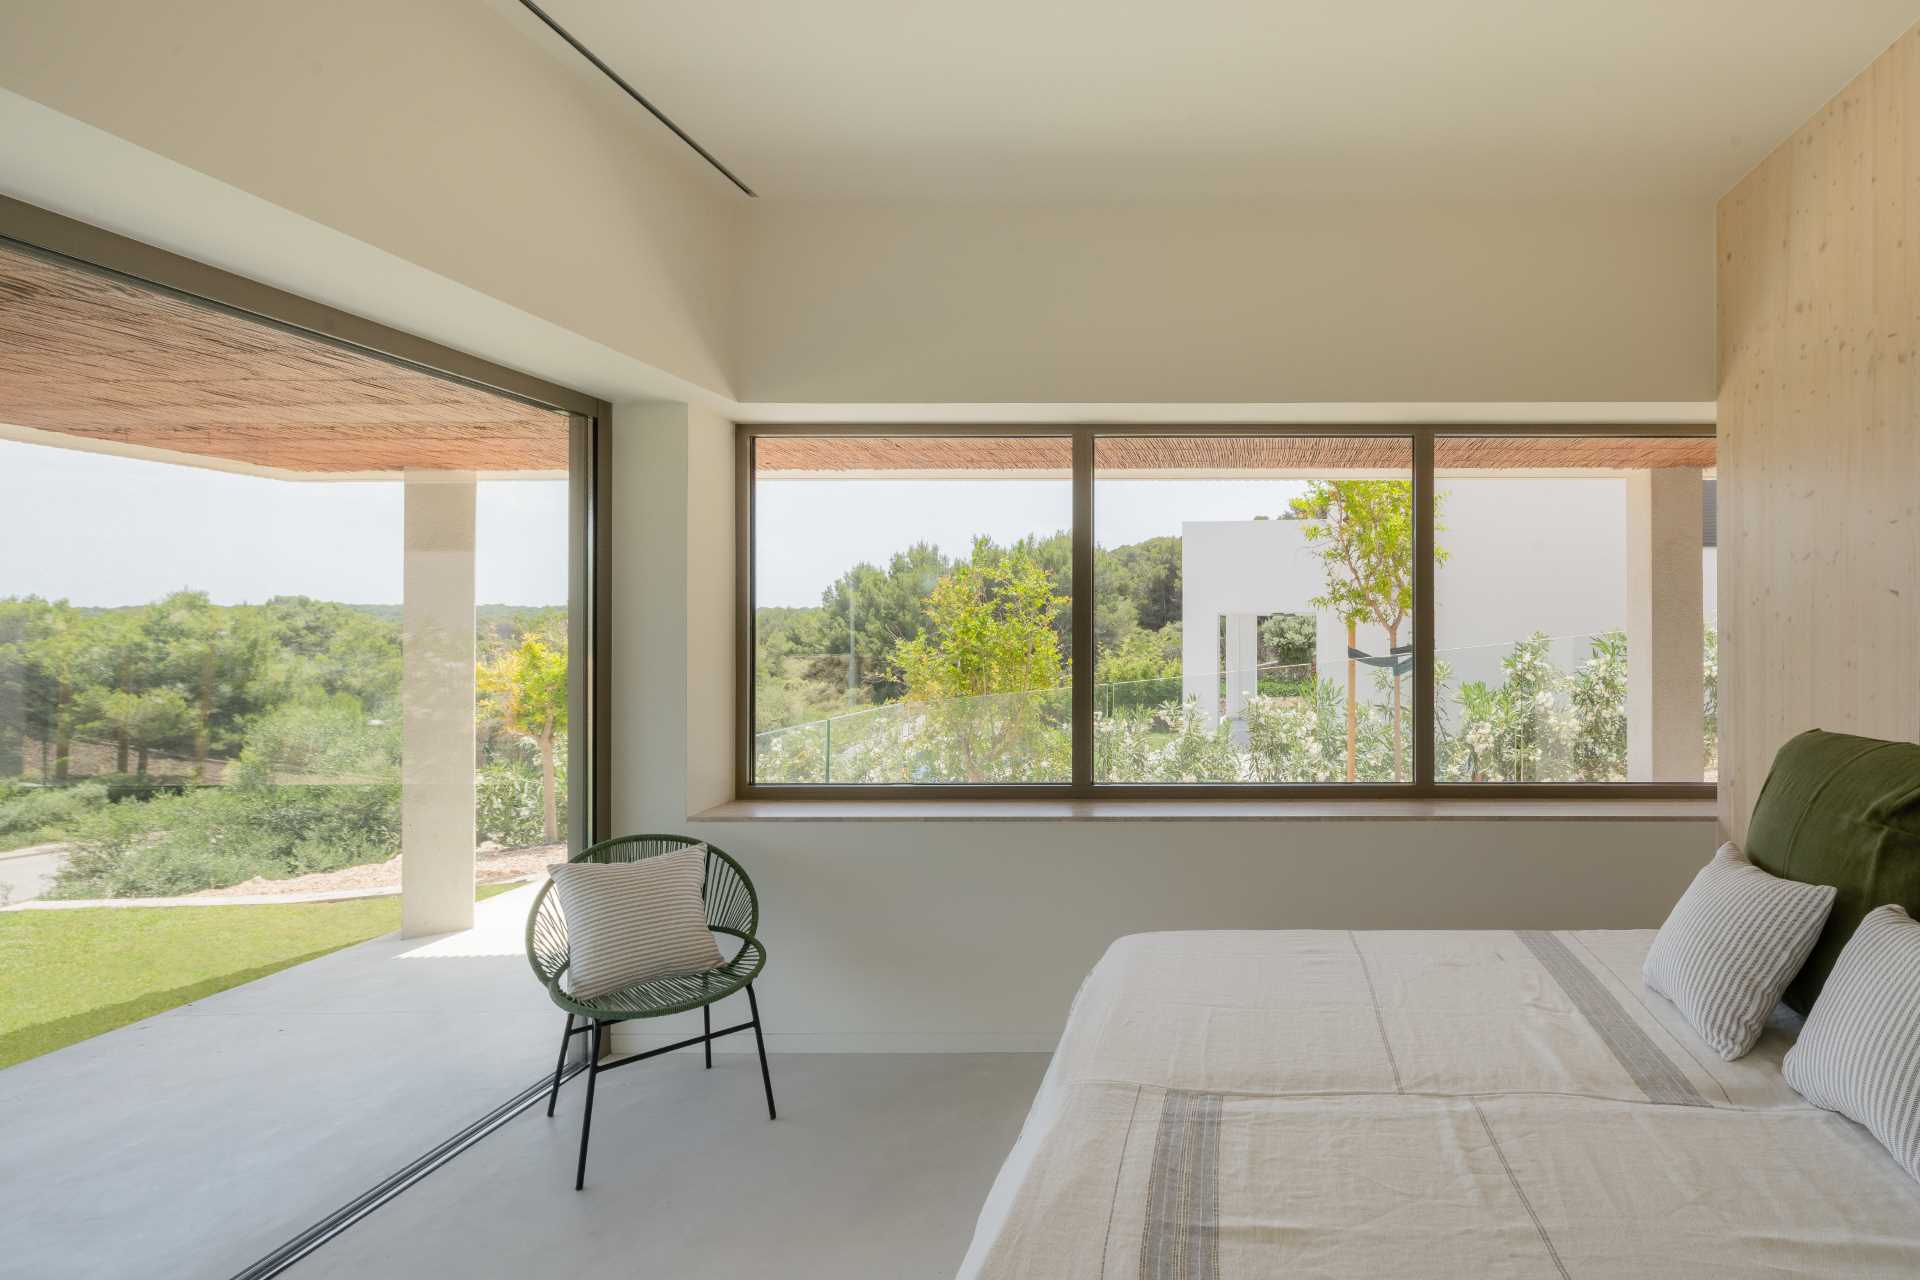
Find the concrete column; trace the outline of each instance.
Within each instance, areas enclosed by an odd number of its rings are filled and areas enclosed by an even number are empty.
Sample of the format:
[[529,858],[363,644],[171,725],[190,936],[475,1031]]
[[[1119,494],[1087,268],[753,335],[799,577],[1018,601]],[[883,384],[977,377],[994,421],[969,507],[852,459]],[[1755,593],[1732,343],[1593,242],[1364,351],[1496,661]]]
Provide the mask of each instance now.
[[1218,616],[1186,611],[1182,624],[1182,650],[1183,702],[1196,704],[1204,726],[1210,730],[1218,725],[1219,685],[1221,669],[1221,653]]
[[1699,781],[1703,775],[1703,688],[1702,473],[1696,469],[1664,469],[1631,473],[1627,483],[1626,627],[1628,655],[1628,781]]
[[475,478],[472,472],[408,471],[405,477],[402,820],[402,932],[406,937],[468,929],[473,921],[475,862],[475,778],[476,756]]
[[1251,695],[1257,691],[1258,620],[1255,614],[1235,613],[1225,615],[1225,641],[1226,701],[1225,714],[1234,721],[1231,733],[1235,745],[1246,746],[1247,734],[1242,714]]

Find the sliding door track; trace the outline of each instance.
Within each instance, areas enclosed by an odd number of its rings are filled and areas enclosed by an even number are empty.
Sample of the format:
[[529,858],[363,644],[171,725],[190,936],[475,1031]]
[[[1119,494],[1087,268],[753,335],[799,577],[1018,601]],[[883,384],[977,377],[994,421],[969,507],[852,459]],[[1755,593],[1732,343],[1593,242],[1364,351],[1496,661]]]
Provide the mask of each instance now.
[[[233,1280],[263,1280],[277,1276],[472,1147],[523,1112],[544,1100],[554,1084],[552,1075],[544,1075],[511,1098],[357,1196],[234,1275]],[[568,1063],[562,1078],[568,1081],[585,1070],[584,1060]]]

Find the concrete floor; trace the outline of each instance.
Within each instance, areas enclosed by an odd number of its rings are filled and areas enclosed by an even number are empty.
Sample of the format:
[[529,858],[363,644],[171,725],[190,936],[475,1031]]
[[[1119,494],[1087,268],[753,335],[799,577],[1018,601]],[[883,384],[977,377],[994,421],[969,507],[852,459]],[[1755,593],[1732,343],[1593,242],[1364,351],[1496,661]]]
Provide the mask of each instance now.
[[750,1276],[847,1280],[952,1277],[994,1175],[1013,1143],[1046,1065],[1047,1055],[775,1055],[771,1061],[780,1119],[767,1121],[755,1057],[725,1052],[708,1073],[696,1055],[677,1054],[600,1077],[586,1191],[571,1190],[584,1080],[570,1082],[553,1121],[539,1108],[518,1118],[291,1269],[295,1280],[436,1276],[630,1275],[722,1280]]
[[376,939],[0,1071],[0,1277],[217,1277],[231,1275],[551,1070],[561,1019],[527,968],[520,935],[533,887],[478,903],[476,930],[435,940]]

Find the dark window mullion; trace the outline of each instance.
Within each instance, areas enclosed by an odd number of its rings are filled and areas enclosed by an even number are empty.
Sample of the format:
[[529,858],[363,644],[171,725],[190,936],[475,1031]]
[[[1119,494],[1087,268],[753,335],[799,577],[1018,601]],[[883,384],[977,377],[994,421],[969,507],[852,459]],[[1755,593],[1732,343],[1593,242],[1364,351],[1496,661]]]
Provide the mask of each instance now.
[[1093,787],[1093,734],[1095,663],[1093,484],[1094,480],[1094,435],[1091,428],[1079,428],[1073,433],[1072,611],[1073,656],[1071,667],[1072,785],[1075,795],[1090,795]]
[[1434,432],[1422,429],[1413,436],[1413,474],[1412,495],[1415,522],[1413,579],[1414,613],[1414,784],[1417,789],[1433,788],[1437,781],[1435,655],[1435,519]]

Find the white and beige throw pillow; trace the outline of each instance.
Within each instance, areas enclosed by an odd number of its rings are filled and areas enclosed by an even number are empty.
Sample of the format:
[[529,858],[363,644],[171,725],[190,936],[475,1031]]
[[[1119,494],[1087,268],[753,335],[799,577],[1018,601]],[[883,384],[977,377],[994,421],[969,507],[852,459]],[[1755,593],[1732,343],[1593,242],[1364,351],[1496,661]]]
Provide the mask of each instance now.
[[1782,1067],[1786,1082],[1814,1105],[1837,1112],[1865,1126],[1910,1175],[1920,1180],[1920,927],[1901,906],[1887,904],[1868,913],[1843,948]]
[[708,926],[702,892],[708,854],[703,844],[629,863],[570,863],[554,866],[550,873],[567,924],[569,955],[566,988],[576,998],[586,999],[651,979],[702,971],[722,964],[717,944]]
[[1660,930],[1643,964],[1645,986],[1671,1000],[1695,1031],[1723,1059],[1734,1060],[1750,1052],[1787,985],[1800,970],[1819,935],[1835,898],[1835,888],[1780,879],[1752,865],[1735,845],[1728,842],[1696,876]]

